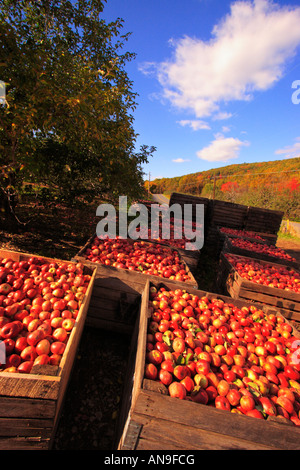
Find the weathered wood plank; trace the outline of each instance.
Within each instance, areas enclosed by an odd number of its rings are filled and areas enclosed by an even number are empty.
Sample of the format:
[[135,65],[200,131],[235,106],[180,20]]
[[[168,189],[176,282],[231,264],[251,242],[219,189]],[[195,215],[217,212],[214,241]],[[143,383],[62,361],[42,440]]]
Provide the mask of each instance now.
[[13,437],[11,438],[0,438],[0,450],[48,450],[49,448],[50,439],[46,438],[44,439],[37,437],[19,437],[17,438]]
[[[55,414],[56,404],[54,400],[48,400],[24,398],[24,399],[19,398],[6,397],[0,396],[0,419],[2,424],[2,418],[11,418],[9,417],[18,418],[45,418],[53,418]],[[0,426],[1,429],[1,423]]]
[[153,417],[141,415],[134,412],[131,418],[142,425],[136,448],[138,450],[167,450],[226,450],[274,450],[274,447],[270,447],[259,442],[252,442],[244,439],[223,434],[209,431],[207,429],[195,428],[192,423],[185,425],[174,422],[170,425],[169,419],[158,419]]
[[60,378],[58,377],[41,376],[39,375],[11,373],[0,373],[0,395],[4,396],[26,398],[32,398],[53,400],[57,400],[60,386]]
[[3,437],[33,437],[35,436],[43,439],[46,438],[50,438],[53,430],[53,426],[54,422],[53,419],[48,420],[44,419],[35,419],[29,418],[25,419],[17,418],[13,418],[9,419],[1,418],[0,427],[0,439]]
[[276,449],[295,450],[299,449],[300,430],[294,426],[290,427],[275,423],[235,414],[204,405],[192,403],[185,400],[174,399],[168,396],[158,394],[154,392],[145,391],[141,390],[134,406],[135,422],[138,414],[150,416],[156,419],[168,419],[170,428],[174,426],[174,423],[192,427],[201,430],[223,435],[229,438],[238,438],[250,443],[256,444],[260,443],[262,434],[268,436],[266,442],[268,447]]

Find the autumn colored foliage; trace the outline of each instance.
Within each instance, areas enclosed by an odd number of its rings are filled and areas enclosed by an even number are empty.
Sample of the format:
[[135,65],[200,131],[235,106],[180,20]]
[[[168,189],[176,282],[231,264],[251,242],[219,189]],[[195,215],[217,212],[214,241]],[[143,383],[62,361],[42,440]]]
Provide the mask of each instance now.
[[151,192],[169,194],[177,192],[228,201],[249,206],[263,207],[275,210],[283,210],[284,216],[294,220],[300,220],[300,157],[269,162],[249,163],[230,165],[216,169],[170,178],[165,178],[154,180],[151,188]]

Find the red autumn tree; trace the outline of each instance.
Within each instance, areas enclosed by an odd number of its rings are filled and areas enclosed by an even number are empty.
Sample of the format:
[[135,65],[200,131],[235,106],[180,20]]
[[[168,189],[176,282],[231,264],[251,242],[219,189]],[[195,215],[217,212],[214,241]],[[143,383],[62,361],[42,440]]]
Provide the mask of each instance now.
[[238,182],[233,182],[229,181],[227,182],[222,184],[221,189],[222,192],[230,192],[237,191],[239,187],[237,183]]

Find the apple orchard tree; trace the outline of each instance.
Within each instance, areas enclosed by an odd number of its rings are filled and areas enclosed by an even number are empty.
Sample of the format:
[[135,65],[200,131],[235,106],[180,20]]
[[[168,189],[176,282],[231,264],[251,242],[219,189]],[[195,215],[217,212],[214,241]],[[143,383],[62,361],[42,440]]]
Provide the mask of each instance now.
[[71,205],[79,197],[89,200],[95,197],[107,197],[112,200],[121,193],[133,198],[141,196],[144,190],[142,166],[155,151],[154,147],[142,146],[139,151],[135,151],[136,135],[133,128],[133,112],[136,106],[136,94],[132,89],[133,85],[125,70],[126,63],[135,58],[135,53],[122,52],[129,34],[122,35],[123,20],[106,23],[101,17],[106,0],[82,0],[78,1],[56,0],[0,0],[0,80],[6,83],[6,103],[0,106],[0,178],[2,203],[8,208],[7,216],[13,212],[14,198],[26,183],[37,183],[47,188],[52,196],[56,193],[63,200]]

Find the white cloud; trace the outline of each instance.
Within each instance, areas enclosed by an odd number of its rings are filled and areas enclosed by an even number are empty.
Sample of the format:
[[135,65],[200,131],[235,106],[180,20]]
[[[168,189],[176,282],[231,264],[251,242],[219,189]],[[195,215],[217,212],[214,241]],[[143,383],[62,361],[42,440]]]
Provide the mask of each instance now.
[[275,154],[280,155],[284,155],[284,158],[300,158],[300,137],[298,137],[295,142],[292,146],[284,147],[286,148],[276,150],[275,153]]
[[183,127],[187,126],[191,127],[194,131],[201,130],[209,130],[210,128],[209,124],[204,121],[200,120],[182,120],[177,122]]
[[200,159],[210,161],[210,162],[217,161],[227,162],[227,161],[238,158],[240,149],[243,146],[249,145],[249,143],[245,141],[242,141],[237,138],[229,137],[225,137],[222,135],[217,135],[214,141],[211,142],[208,146],[197,152],[197,155]]
[[177,41],[173,41],[174,55],[171,59],[159,64],[146,64],[146,72],[156,70],[156,75],[163,88],[163,97],[168,99],[172,105],[181,109],[192,110],[197,118],[201,118],[211,116],[216,119],[224,119],[230,117],[230,113],[221,110],[220,106],[234,100],[242,100],[246,101],[252,99],[254,92],[267,90],[271,87],[283,76],[287,62],[294,56],[300,43],[300,7],[281,6],[269,0],[247,0],[233,3],[229,14],[218,24],[213,28],[211,39],[207,41],[186,36]]
[[181,163],[186,162],[191,160],[187,159],[178,158],[176,159],[171,160],[176,163]]
[[216,113],[213,117],[213,120],[222,120],[229,119],[232,115],[232,113],[226,112],[220,112]]
[[148,76],[155,75],[157,72],[157,64],[154,62],[145,62],[138,65],[138,67],[139,71],[143,73],[144,75]]

